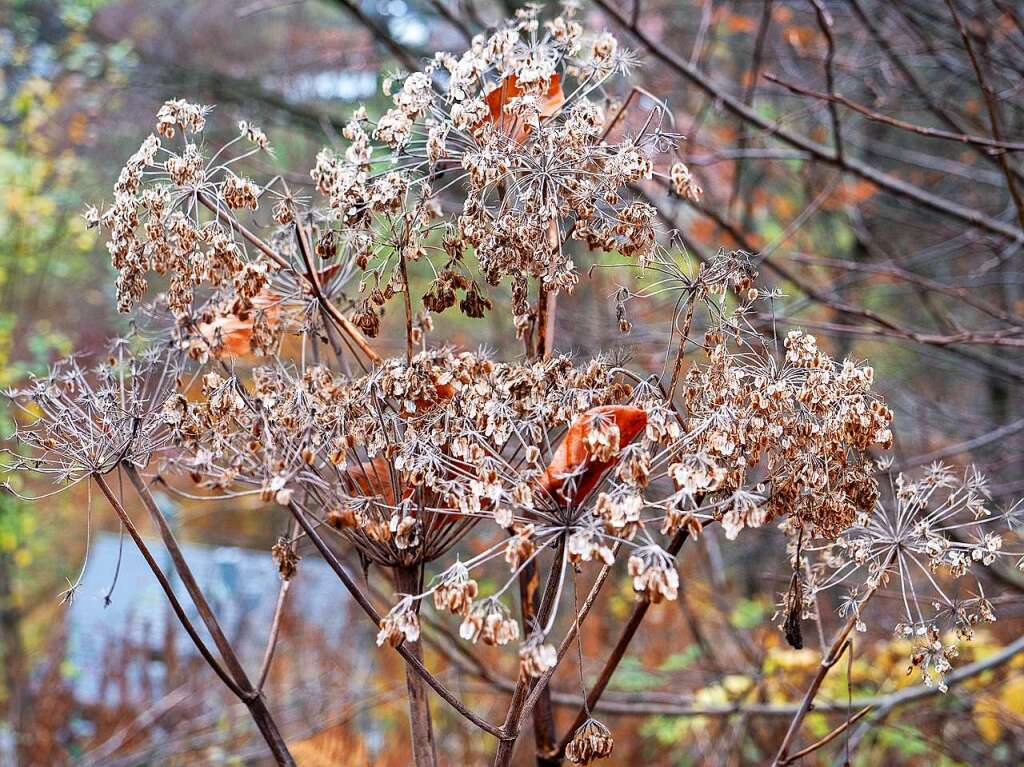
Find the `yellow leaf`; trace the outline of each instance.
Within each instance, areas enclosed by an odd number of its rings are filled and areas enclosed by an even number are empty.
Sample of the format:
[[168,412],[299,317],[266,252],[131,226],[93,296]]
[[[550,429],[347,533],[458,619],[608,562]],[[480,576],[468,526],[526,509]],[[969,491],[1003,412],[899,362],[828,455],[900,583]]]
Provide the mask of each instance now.
[[980,735],[987,743],[995,743],[1002,737],[1003,729],[1000,722],[998,702],[990,695],[982,695],[976,699],[973,709],[973,720]]
[[1005,711],[1012,713],[1018,717],[1024,718],[1024,676],[1017,676],[1004,684],[1000,693],[1000,700]]

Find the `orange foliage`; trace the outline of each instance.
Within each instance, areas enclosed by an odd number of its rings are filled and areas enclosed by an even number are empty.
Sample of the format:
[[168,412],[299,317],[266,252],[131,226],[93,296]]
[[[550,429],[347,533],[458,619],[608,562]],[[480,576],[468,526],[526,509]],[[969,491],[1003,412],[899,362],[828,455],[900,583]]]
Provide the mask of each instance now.
[[[529,135],[530,126],[524,123],[518,116],[506,114],[503,109],[509,101],[526,93],[519,85],[515,75],[510,75],[486,95],[485,99],[489,109],[489,122],[498,126],[511,136],[513,141],[520,143]],[[551,116],[561,107],[565,100],[559,74],[554,74],[550,79],[547,90],[539,100],[539,118],[545,119]]]
[[849,206],[856,206],[872,198],[877,192],[877,188],[872,182],[862,179],[857,180],[848,180],[838,185],[823,206],[826,210],[834,210]]
[[722,16],[722,21],[729,32],[738,33],[752,33],[757,30],[758,23],[755,18],[726,10]]
[[[391,479],[390,465],[384,457],[378,457],[368,461],[362,461],[347,470],[344,474],[353,484],[358,492],[365,497],[380,497],[384,503],[392,506],[396,504],[395,486]],[[412,493],[412,488],[407,487],[402,490],[402,500],[407,499]]]
[[619,432],[619,446],[623,447],[628,444],[645,428],[647,421],[646,411],[635,407],[614,405],[591,408],[574,420],[552,458],[541,481],[543,488],[554,497],[559,498],[568,473],[574,474],[582,468],[582,473],[576,476],[574,498],[567,499],[570,503],[585,499],[604,473],[618,461],[617,457],[607,460],[596,460],[591,458],[586,439],[598,422],[612,416]]
[[218,358],[226,356],[233,357],[244,356],[250,353],[254,319],[254,311],[263,310],[266,314],[268,322],[271,326],[276,325],[280,314],[278,303],[280,296],[274,292],[264,291],[253,298],[253,311],[248,312],[243,320],[238,314],[219,315],[210,322],[198,323],[199,333],[215,348],[219,336],[222,345],[214,356]]

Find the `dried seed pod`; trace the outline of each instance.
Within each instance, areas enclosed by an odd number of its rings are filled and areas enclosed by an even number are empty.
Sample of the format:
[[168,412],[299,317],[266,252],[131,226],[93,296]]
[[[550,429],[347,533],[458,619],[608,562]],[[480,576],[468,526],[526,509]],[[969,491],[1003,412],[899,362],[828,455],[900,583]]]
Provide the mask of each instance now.
[[595,760],[606,758],[611,754],[614,747],[614,741],[608,728],[597,720],[590,718],[579,727],[566,747],[566,756],[573,764],[587,765]]

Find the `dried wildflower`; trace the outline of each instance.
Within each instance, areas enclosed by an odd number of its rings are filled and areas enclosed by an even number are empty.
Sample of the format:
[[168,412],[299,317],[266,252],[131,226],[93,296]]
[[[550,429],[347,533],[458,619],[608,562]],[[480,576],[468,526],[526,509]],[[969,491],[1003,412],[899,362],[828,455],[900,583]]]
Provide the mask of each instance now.
[[611,566],[614,562],[614,554],[611,548],[604,543],[602,537],[592,530],[575,530],[569,537],[567,545],[567,554],[569,561],[576,565],[598,558],[606,565]]
[[690,200],[694,202],[698,202],[703,194],[703,190],[696,182],[687,166],[681,162],[677,162],[672,165],[670,171],[670,179],[673,191],[679,196]]
[[[1020,566],[1022,551],[1006,545],[1004,540],[1016,525],[1018,508],[998,512],[991,507],[985,478],[972,468],[960,474],[937,462],[915,481],[902,474],[890,478],[889,498],[878,500],[869,511],[858,513],[855,523],[833,541],[826,541],[804,548],[812,558],[813,590],[818,593],[832,589],[851,587],[841,610],[860,618],[863,600],[882,582],[896,581],[901,595],[902,618],[895,628],[896,635],[917,642],[912,666],[922,669],[926,682],[942,684],[942,676],[949,668],[953,645],[942,640],[942,631],[951,630],[961,640],[970,641],[977,626],[997,619],[990,603],[985,597],[979,574],[999,560],[1012,561]],[[973,586],[974,596],[964,596],[966,581]]]
[[553,645],[545,643],[543,635],[539,632],[532,632],[521,645],[519,652],[520,666],[523,673],[532,678],[537,678],[556,666],[558,661],[557,651]]
[[456,562],[449,570],[432,594],[435,607],[439,610],[446,610],[464,617],[468,615],[472,608],[474,600],[478,593],[478,583],[469,577],[469,570],[460,562]]
[[566,747],[566,757],[574,764],[586,765],[598,759],[607,758],[611,754],[614,747],[614,741],[608,728],[597,720],[590,718],[579,727]]
[[6,393],[13,405],[28,417],[24,424],[17,424],[15,436],[32,458],[10,453],[12,464],[6,469],[36,472],[51,477],[56,484],[70,486],[95,474],[106,474],[124,460],[144,466],[170,446],[168,420],[178,417],[186,406],[176,397],[167,405],[172,383],[179,369],[178,361],[155,352],[146,352],[138,356],[131,354],[129,339],[117,339],[110,345],[108,357],[91,368],[84,367],[76,357],[57,363],[45,377],[34,378],[24,387]]
[[474,643],[480,640],[489,645],[505,645],[519,637],[519,625],[511,616],[507,607],[495,598],[489,598],[473,608],[461,624],[459,632],[461,637]]
[[296,573],[298,563],[301,558],[294,549],[294,547],[285,539],[281,538],[272,548],[271,552],[274,560],[278,568],[279,574],[282,580],[287,581],[292,579]]
[[224,184],[222,194],[229,208],[236,209],[248,208],[254,211],[258,208],[258,199],[259,191],[251,180],[239,177],[233,174],[228,174]]
[[633,588],[638,596],[656,604],[665,599],[671,601],[677,598],[679,582],[678,572],[671,557],[660,547],[652,546],[638,549],[629,557],[628,568],[629,573],[633,578]]
[[250,142],[259,148],[265,150],[269,150],[269,139],[262,129],[242,119],[238,124],[238,129],[241,135],[245,137]]
[[644,523],[641,516],[644,506],[644,500],[635,488],[623,487],[609,492],[603,492],[599,494],[596,502],[594,512],[603,522],[606,530],[609,534],[628,539],[632,539]]
[[194,133],[201,132],[205,126],[205,116],[210,111],[209,107],[191,103],[178,99],[165,102],[161,107],[157,115],[157,130],[163,136],[169,139],[174,137],[176,128]]
[[529,559],[536,549],[533,539],[534,525],[530,524],[518,524],[513,527],[514,533],[505,548],[505,559],[513,572],[519,569],[520,565]]
[[411,597],[406,597],[387,614],[382,618],[379,631],[376,640],[378,646],[382,646],[386,642],[393,647],[396,647],[404,641],[414,642],[419,639],[420,631],[419,620]]
[[[986,504],[983,481],[973,476],[960,485],[938,467],[919,483],[896,480],[896,517],[882,508],[872,451],[890,446],[892,414],[872,393],[873,370],[853,360],[835,361],[801,330],[788,334],[781,357],[750,322],[754,303],[763,299],[749,256],[724,252],[688,273],[663,238],[657,208],[634,195],[634,188],[665,174],[663,156],[678,140],[660,103],[638,122],[623,113],[646,100],[615,102],[615,78],[627,73],[631,58],[611,34],[588,35],[568,4],[563,14],[541,22],[539,9],[530,5],[459,55],[438,52],[419,70],[385,82],[390,108],[376,120],[360,107],[342,129],[343,146],[320,152],[310,173],[316,192],[295,195],[277,179],[263,185],[245,175],[244,159],[270,146],[264,131],[243,121],[231,143],[211,153],[201,137],[208,109],[174,100],[159,109],[156,130],[124,164],[108,208],[86,210],[86,223],[106,231],[120,311],[141,303],[152,271],[166,288],[151,308],[168,358],[133,359],[121,344],[116,361],[87,372],[71,361],[17,395],[38,405],[42,418],[18,433],[35,455],[15,468],[35,468],[65,483],[109,471],[124,460],[142,466],[159,456],[161,477],[185,476],[200,487],[278,504],[353,548],[367,566],[438,573],[423,594],[407,594],[380,622],[377,645],[418,641],[421,599],[461,617],[460,637],[502,647],[520,638],[520,624],[501,600],[530,563],[553,561],[551,615],[527,621],[519,656],[524,677],[537,678],[558,665],[557,650],[545,640],[558,621],[567,566],[611,569],[623,549],[637,599],[654,603],[677,598],[680,574],[659,537],[696,536],[714,519],[728,538],[780,519],[787,533],[814,536],[815,545],[796,549],[793,586],[783,603],[788,639],[800,645],[799,623],[821,589],[853,584],[840,609],[862,625],[861,608],[874,589],[898,576],[908,617],[896,630],[917,643],[912,663],[940,681],[955,652],[944,622],[963,640],[996,616],[978,581],[976,596],[948,598],[941,584],[1018,553]],[[656,275],[653,288],[620,288],[615,297],[618,328],[629,333],[628,303],[665,293],[677,303],[667,333],[678,346],[671,380],[646,377],[601,357],[587,361],[545,356],[538,338],[553,296],[573,290],[591,252],[614,252]],[[475,319],[492,310],[503,279],[509,284],[511,321],[530,354],[514,362],[427,344],[433,316],[454,308]],[[574,733],[566,754],[580,765],[609,755],[614,744],[606,727],[591,719]],[[390,327],[395,297],[404,302],[405,354],[382,359],[367,341]],[[667,171],[675,194],[696,201],[702,191],[683,162]],[[927,618],[908,575],[918,570],[940,594]],[[282,539],[272,549],[282,579],[295,575],[295,543]],[[482,597],[477,568],[505,569],[512,574]],[[443,560],[471,532],[470,559]],[[267,198],[269,215],[236,218]],[[418,307],[412,287],[427,284]]]
[[757,527],[787,514],[813,526],[820,537],[836,536],[853,523],[858,512],[871,509],[877,496],[877,484],[867,450],[873,446],[887,448],[891,442],[891,411],[871,396],[872,369],[846,361],[840,366],[817,348],[813,338],[795,330],[786,338],[786,361],[780,364],[773,356],[757,354],[735,355],[719,342],[710,349],[707,365],[693,365],[684,379],[683,403],[690,416],[686,455],[672,470],[676,485],[689,495],[711,491],[723,500],[723,524],[730,539],[746,527]]
[[[546,22],[547,37],[536,40],[537,8],[530,8],[460,55],[439,52],[422,70],[385,81],[385,95],[391,95],[392,106],[374,122],[360,109],[341,132],[347,144],[340,152],[322,151],[311,176],[343,227],[369,233],[374,243],[361,266],[378,275],[397,269],[396,254],[432,257],[425,246],[439,198],[430,181],[456,167],[465,173],[445,187],[461,196],[462,213],[444,237],[445,263],[434,264],[437,277],[423,300],[432,312],[454,306],[453,265],[471,251],[490,285],[509,277],[516,292],[527,277],[542,279],[551,292],[572,291],[580,276],[566,246],[574,239],[594,250],[614,251],[643,260],[655,246],[654,208],[630,199],[629,185],[652,176],[655,158],[676,143],[677,137],[663,126],[665,110],[657,104],[640,132],[615,139],[597,95],[628,68],[628,56],[609,33],[603,33],[586,52],[580,42],[585,32],[569,11]],[[490,302],[473,282],[459,306],[470,317],[482,317]],[[524,301],[514,301],[517,328],[525,329],[532,311]],[[400,170],[374,172],[371,160],[382,157],[400,161]]]

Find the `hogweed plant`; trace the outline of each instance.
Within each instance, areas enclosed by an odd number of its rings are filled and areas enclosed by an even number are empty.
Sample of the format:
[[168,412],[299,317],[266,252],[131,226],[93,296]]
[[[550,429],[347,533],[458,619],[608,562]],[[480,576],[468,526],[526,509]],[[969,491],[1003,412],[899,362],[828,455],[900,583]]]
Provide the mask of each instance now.
[[[852,360],[834,360],[797,330],[779,342],[752,323],[752,307],[766,298],[749,257],[733,252],[689,270],[644,195],[645,182],[661,175],[677,196],[702,194],[688,168],[672,157],[680,140],[661,101],[624,83],[637,59],[609,34],[585,32],[570,9],[547,21],[530,8],[460,54],[438,53],[420,70],[386,81],[394,105],[374,120],[360,107],[343,130],[344,145],[319,153],[308,188],[245,176],[246,158],[273,150],[261,129],[243,121],[237,138],[214,151],[202,138],[211,110],[182,100],[165,103],[155,128],[119,174],[112,205],[85,213],[104,232],[117,278],[117,308],[137,313],[137,331],[113,345],[109,359],[93,365],[70,359],[11,396],[23,409],[11,468],[48,475],[61,487],[96,483],[138,545],[206,662],[248,707],[279,764],[294,763],[262,693],[277,638],[271,630],[262,670],[242,668],[150,492],[154,482],[181,496],[228,499],[250,496],[288,511],[294,524],[272,551],[285,583],[301,566],[297,546],[307,541],[324,557],[377,628],[377,645],[394,647],[405,661],[415,764],[437,764],[428,688],[498,743],[494,764],[508,764],[524,722],[532,715],[540,758],[586,765],[613,752],[613,734],[591,714],[648,608],[680,593],[676,559],[685,541],[717,521],[730,541],[744,530],[778,522],[790,536],[795,581],[783,609],[788,637],[799,646],[799,620],[811,617],[819,591],[846,588],[841,615],[859,625],[872,592],[898,581],[908,617],[898,630],[920,641],[913,662],[939,678],[953,654],[939,632],[940,620],[951,620],[962,637],[995,614],[983,595],[956,597],[942,585],[1010,554],[996,530],[1014,517],[988,512],[982,479],[935,468],[918,481],[896,478],[892,505],[880,494],[878,452],[892,444],[891,413],[872,392],[873,369]],[[582,361],[553,351],[556,297],[568,295],[601,253],[615,253],[642,281],[617,293],[617,323],[628,334],[627,304],[661,295],[676,301],[663,376],[610,355]],[[495,724],[475,713],[426,666],[420,638],[451,620],[463,642],[508,648],[521,669],[503,721]],[[579,632],[613,571],[627,573],[638,602],[595,684],[582,690],[585,704],[568,732],[556,733],[547,684],[563,662],[584,659]],[[470,319],[501,311],[511,317],[524,352],[508,361],[432,339],[433,317],[457,306]],[[153,520],[214,644],[199,635],[134,523],[119,480],[124,475]],[[402,322],[398,358],[377,351],[385,307],[397,302]],[[378,609],[369,580],[388,576],[395,601]],[[348,551],[362,564],[362,576],[346,564]],[[493,287],[509,285],[509,302]],[[439,614],[424,627],[423,610]],[[920,606],[938,600],[928,617]]]

